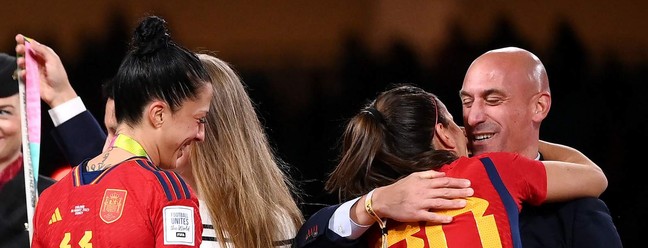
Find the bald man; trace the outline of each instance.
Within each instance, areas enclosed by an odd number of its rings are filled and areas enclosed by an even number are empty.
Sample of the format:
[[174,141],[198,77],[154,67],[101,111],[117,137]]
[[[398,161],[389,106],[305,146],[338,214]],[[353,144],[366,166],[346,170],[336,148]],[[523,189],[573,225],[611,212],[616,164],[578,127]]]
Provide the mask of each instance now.
[[[551,154],[539,154],[539,134],[541,122],[546,118],[551,107],[551,95],[547,73],[544,66],[537,56],[526,50],[514,47],[507,47],[486,52],[473,61],[466,73],[460,95],[462,103],[464,123],[473,155],[489,152],[501,151],[518,153],[528,158],[543,160],[552,160]],[[510,230],[519,229],[522,247],[622,247],[620,239],[605,203],[596,198],[586,198],[568,202],[548,204],[538,207],[524,206],[520,216],[519,226],[513,224]],[[355,211],[362,211],[364,204],[356,204],[354,199],[343,204],[321,209],[302,226],[296,239],[298,247],[363,247],[367,244],[361,238],[368,227],[355,224],[353,216]],[[410,193],[422,190],[413,185],[413,187],[399,191],[400,195],[392,194],[387,195],[390,191],[383,190],[383,195],[373,202],[389,209],[381,209],[382,217],[405,221],[401,217],[391,213],[406,213],[427,210],[420,205],[406,204],[381,204],[382,199],[411,197],[415,198],[417,194]],[[409,198],[401,201],[405,203],[415,201]],[[348,205],[350,210],[339,210]],[[429,221],[419,217],[418,221]]]
[[551,105],[551,96],[547,74],[543,65],[537,57],[528,51],[512,47],[488,51],[473,61],[466,73],[460,93],[463,109],[464,124],[471,144],[473,154],[477,155],[488,152],[502,151],[518,153],[532,159],[537,158],[538,154],[540,125],[549,112]]
[[[547,73],[543,64],[533,53],[516,47],[509,47],[489,51],[475,59],[467,71],[460,94],[462,102],[464,123],[473,154],[477,155],[488,152],[500,151],[515,152],[532,159],[551,160],[538,152],[541,123],[547,116],[551,107],[551,95]],[[563,203],[544,204],[538,207],[524,205],[520,218],[520,228],[523,247],[621,247],[621,242],[607,207],[603,201],[595,198],[586,198]]]

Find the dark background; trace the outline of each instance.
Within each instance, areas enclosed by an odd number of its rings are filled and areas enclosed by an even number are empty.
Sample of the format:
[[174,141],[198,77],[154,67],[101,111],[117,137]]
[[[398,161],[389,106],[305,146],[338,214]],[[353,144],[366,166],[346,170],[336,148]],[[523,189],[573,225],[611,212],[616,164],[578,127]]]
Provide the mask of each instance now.
[[[300,203],[306,217],[324,205],[336,202],[336,197],[322,191],[325,176],[336,164],[337,146],[345,121],[378,92],[395,83],[412,83],[436,94],[444,101],[457,121],[461,124],[461,111],[458,94],[465,71],[472,60],[487,50],[509,46],[517,46],[533,52],[543,61],[548,71],[553,97],[553,107],[542,127],[541,138],[578,148],[601,166],[608,176],[609,187],[601,197],[608,205],[625,247],[640,247],[641,228],[646,220],[647,196],[641,160],[648,135],[648,98],[648,38],[646,34],[648,7],[645,1],[583,1],[531,3],[513,3],[505,1],[358,1],[351,3],[336,1],[298,5],[288,1],[231,3],[189,1],[153,3],[142,2],[78,1],[66,0],[55,3],[3,3],[6,14],[0,26],[0,49],[13,55],[13,35],[23,33],[53,47],[61,56],[74,87],[95,116],[102,121],[104,111],[99,85],[114,74],[126,50],[131,31],[142,15],[157,14],[167,19],[173,38],[194,51],[211,50],[233,65],[245,82],[278,155],[292,167],[290,174],[303,190]],[[69,167],[48,133],[52,125],[43,105],[43,130],[40,171],[49,176],[57,169]]]

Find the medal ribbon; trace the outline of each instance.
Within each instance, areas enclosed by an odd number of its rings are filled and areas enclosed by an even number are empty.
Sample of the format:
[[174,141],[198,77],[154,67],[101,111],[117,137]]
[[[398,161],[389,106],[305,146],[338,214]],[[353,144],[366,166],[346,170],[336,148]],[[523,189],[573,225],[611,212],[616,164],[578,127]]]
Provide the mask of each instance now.
[[129,152],[137,156],[147,157],[147,159],[151,160],[148,156],[147,152],[144,149],[139,143],[130,137],[126,135],[122,134],[120,134],[113,140],[112,145],[112,147],[119,148],[120,148]]

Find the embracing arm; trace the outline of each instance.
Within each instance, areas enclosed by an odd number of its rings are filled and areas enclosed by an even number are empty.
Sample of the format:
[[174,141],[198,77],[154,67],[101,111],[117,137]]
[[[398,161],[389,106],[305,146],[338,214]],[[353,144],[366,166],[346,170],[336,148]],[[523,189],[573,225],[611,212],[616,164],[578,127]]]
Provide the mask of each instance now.
[[589,158],[579,151],[571,147],[564,145],[549,142],[540,140],[539,146],[539,150],[542,155],[544,160],[551,161],[559,161],[575,163],[582,164],[588,164],[596,166],[598,168]]
[[567,146],[541,141],[539,149],[546,161],[543,161],[547,175],[547,201],[559,201],[582,197],[597,197],[604,192],[607,187],[607,179],[601,168],[579,151],[573,148]]
[[[520,217],[521,226],[520,231],[524,247],[581,247],[585,248],[602,247],[623,247],[609,210],[603,201],[597,198],[605,188],[607,182],[600,168],[581,153],[572,148],[541,141],[540,152],[546,160],[562,160],[574,163],[580,163],[580,167],[576,167],[577,171],[582,169],[584,174],[575,173],[568,171],[571,176],[563,175],[558,164],[551,165],[547,167],[548,185],[548,200],[552,201],[550,191],[556,191],[557,185],[570,190],[565,184],[577,184],[581,179],[594,181],[575,186],[575,190],[583,194],[592,196],[542,205],[538,207],[523,207]],[[579,165],[566,165],[570,166],[579,166]]]
[[[435,223],[448,223],[452,221],[452,217],[436,213],[429,210],[458,209],[464,207],[466,203],[464,198],[471,196],[474,192],[470,186],[470,181],[466,179],[462,179],[446,177],[444,173],[431,170],[428,171],[416,172],[390,185],[377,188],[374,192],[371,200],[373,208],[377,215],[383,218],[387,218],[403,222],[412,222],[423,221]],[[364,205],[366,194],[352,208],[351,216],[352,220],[361,225],[367,225],[376,223],[366,211]]]
[[[415,172],[391,185],[378,188],[374,192],[372,198],[372,205],[377,215],[381,218],[388,218],[404,222],[427,221],[435,223],[446,223],[451,221],[452,217],[435,213],[429,210],[446,209],[456,209],[464,207],[466,203],[463,198],[471,196],[474,192],[470,186],[470,180],[445,177],[444,173],[432,171]],[[375,221],[365,210],[364,205],[366,194],[358,199],[351,200],[343,204],[327,207],[312,215],[300,229],[296,238],[296,247],[366,247],[365,243],[359,241],[364,233]],[[344,205],[351,205],[350,208],[344,208]]]

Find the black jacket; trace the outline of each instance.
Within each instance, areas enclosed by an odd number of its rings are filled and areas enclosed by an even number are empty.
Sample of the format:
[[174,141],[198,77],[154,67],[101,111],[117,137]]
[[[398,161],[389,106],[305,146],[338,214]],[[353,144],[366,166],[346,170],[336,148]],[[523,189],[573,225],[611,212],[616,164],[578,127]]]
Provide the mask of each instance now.
[[[27,223],[27,213],[24,181],[24,170],[21,170],[17,175],[0,189],[0,218],[0,247],[5,248],[30,248],[28,232],[24,225]],[[40,175],[39,174],[38,185],[38,189],[39,193],[53,184],[56,180]]]
[[94,157],[101,154],[104,143],[106,139],[106,134],[92,114],[88,111],[85,111],[64,122],[57,126],[51,133],[60,148],[72,166],[73,165],[78,165],[86,159]]

